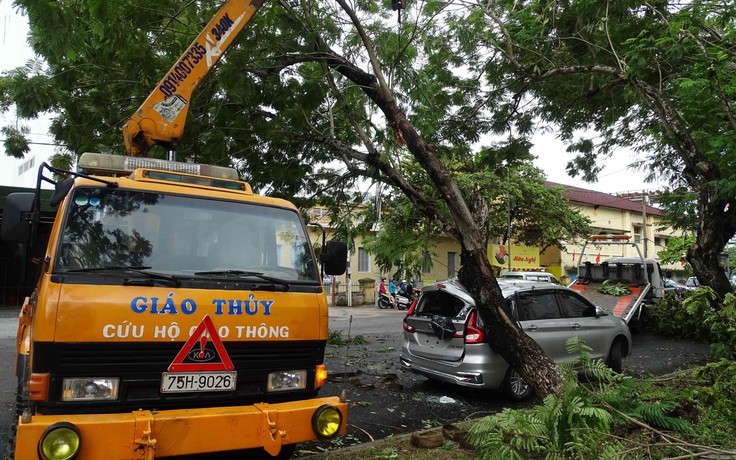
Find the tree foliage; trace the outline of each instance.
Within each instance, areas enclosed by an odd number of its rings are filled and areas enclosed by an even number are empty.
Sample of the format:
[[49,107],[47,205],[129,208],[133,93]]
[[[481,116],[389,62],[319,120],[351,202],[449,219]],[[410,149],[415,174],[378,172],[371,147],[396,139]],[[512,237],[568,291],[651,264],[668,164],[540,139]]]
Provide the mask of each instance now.
[[[495,51],[496,63],[504,68],[501,84],[514,94],[507,104],[514,119],[537,116],[560,127],[560,136],[578,156],[567,165],[568,171],[592,180],[601,168],[600,160],[619,147],[630,147],[642,155],[638,166],[671,185],[668,195],[671,220],[696,235],[696,243],[687,251],[687,257],[699,278],[714,288],[721,298],[731,289],[717,262],[717,255],[736,230],[734,147],[736,140],[736,120],[733,107],[736,71],[732,64],[736,53],[733,2],[702,0],[687,2],[668,1],[650,2],[641,1],[601,2],[586,0],[563,2],[529,1],[473,2],[469,14],[457,17],[458,26],[486,36],[485,43]],[[484,74],[494,87],[498,72]],[[533,106],[519,103],[527,99],[536,101]],[[490,61],[481,61],[478,66],[488,66]],[[677,200],[683,194],[688,196],[687,200]]]
[[[268,2],[193,96],[178,158],[214,164],[234,164],[259,193],[294,198],[304,210],[318,199],[337,210],[339,204],[360,202],[351,191],[358,179],[386,184],[393,212],[381,221],[428,234],[439,231],[459,241],[463,265],[459,275],[481,307],[494,346],[542,394],[553,391],[559,380],[547,357],[504,313],[502,297],[485,254],[489,238],[504,229],[509,203],[514,221],[514,239],[542,246],[560,245],[560,239],[585,231],[585,221],[565,207],[560,191],[543,188],[540,173],[529,166],[528,141],[540,112],[533,110],[522,88],[530,84],[508,72],[514,70],[492,42],[483,5],[432,1],[410,5],[400,25],[386,3],[368,0],[349,5],[343,0],[323,1]],[[32,48],[45,60],[42,68],[18,69],[2,78],[2,107],[13,101],[20,117],[33,117],[44,111],[57,112],[50,131],[71,156],[88,150],[122,154],[120,127],[215,11],[215,3],[168,0],[151,5],[139,0],[112,2],[85,0],[61,2],[18,0],[14,3],[29,15]],[[343,214],[334,214],[338,230],[348,238],[357,231]],[[418,240],[403,237],[395,241],[419,252]]]

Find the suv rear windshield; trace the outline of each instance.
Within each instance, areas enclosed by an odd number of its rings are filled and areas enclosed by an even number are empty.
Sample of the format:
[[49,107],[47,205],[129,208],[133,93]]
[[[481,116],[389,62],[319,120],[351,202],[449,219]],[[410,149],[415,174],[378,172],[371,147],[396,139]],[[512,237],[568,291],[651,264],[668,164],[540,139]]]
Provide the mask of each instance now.
[[464,307],[465,303],[460,299],[444,291],[436,291],[432,292],[427,292],[423,294],[416,310],[417,315],[439,315],[447,317],[456,317]]

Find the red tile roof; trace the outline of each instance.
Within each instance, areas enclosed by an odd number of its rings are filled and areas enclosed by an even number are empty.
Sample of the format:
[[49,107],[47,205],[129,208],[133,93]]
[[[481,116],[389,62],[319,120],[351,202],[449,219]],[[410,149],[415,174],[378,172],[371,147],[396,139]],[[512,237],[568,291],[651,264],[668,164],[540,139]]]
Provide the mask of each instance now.
[[[546,181],[546,186],[562,186],[566,191],[565,196],[570,202],[595,206],[601,206],[641,213],[642,206],[640,201],[630,201],[630,198],[623,197],[572,186]],[[660,209],[652,206],[646,206],[646,214],[661,216],[664,212]]]

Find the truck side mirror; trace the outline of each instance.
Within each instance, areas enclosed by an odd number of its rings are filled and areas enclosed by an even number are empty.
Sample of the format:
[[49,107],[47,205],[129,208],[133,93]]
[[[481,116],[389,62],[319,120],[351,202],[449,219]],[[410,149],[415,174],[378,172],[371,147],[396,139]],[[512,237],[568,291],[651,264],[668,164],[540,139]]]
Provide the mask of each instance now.
[[49,206],[55,207],[59,205],[70,191],[74,183],[74,178],[70,177],[56,183],[54,192],[49,200]]
[[335,276],[344,274],[347,268],[347,243],[332,240],[326,243],[322,250],[320,257],[320,261],[326,274]]
[[20,243],[29,243],[31,232],[31,225],[30,216],[28,215],[32,210],[35,198],[35,193],[11,193],[6,197],[3,210],[2,221],[0,227],[0,238],[5,241]]

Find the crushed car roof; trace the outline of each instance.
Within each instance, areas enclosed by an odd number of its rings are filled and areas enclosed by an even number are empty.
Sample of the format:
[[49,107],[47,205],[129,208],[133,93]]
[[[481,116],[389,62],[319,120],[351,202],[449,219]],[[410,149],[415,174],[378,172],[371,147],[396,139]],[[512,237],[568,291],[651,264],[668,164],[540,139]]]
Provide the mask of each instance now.
[[[498,278],[497,281],[504,297],[507,298],[515,293],[519,291],[541,289],[547,290],[554,289],[566,290],[566,287],[549,283],[528,280],[512,279],[504,279]],[[472,297],[464,286],[456,279],[452,279],[428,285],[423,288],[422,293],[427,292],[443,290],[462,299],[467,303],[475,305],[475,303]]]

